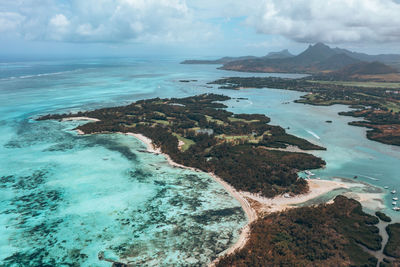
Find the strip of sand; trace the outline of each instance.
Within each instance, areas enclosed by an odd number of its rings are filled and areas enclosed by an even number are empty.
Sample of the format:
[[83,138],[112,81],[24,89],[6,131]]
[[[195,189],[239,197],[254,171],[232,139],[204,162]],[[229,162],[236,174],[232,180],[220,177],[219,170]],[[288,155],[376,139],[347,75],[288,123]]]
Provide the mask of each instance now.
[[100,121],[99,119],[87,117],[67,117],[69,118],[64,118],[60,121],[77,121],[81,120],[88,121],[93,121],[95,122]]

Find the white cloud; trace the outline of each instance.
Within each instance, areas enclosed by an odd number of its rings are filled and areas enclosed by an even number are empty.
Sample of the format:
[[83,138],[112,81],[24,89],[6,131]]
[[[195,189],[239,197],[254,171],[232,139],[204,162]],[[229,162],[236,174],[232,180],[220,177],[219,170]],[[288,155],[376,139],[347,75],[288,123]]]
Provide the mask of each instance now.
[[[155,41],[176,42],[209,38],[211,33],[216,29],[210,24],[199,21],[186,4],[186,0],[73,0],[67,1],[45,0],[21,0],[15,1],[3,0],[7,2],[0,4],[0,31],[17,31],[27,39],[40,40],[50,40],[76,42],[106,42]],[[22,18],[26,17],[26,20],[11,24],[12,19],[2,19],[1,10],[12,10],[13,14]]]
[[50,19],[50,24],[53,26],[60,28],[64,28],[69,26],[70,24],[69,20],[62,14],[58,14],[54,16]]
[[243,17],[251,15],[258,10],[262,5],[264,1],[256,0],[248,0],[244,1],[238,0],[187,0],[188,5],[196,12],[196,16],[203,18],[221,18]]
[[297,42],[310,43],[321,41],[329,43],[396,42],[400,41],[400,1],[388,0],[250,0],[244,1],[230,0],[39,0],[0,0],[0,33],[9,35],[14,34],[29,40],[50,40],[72,42],[104,42],[108,43],[129,42],[146,42],[162,43],[185,42],[196,44],[203,41],[216,41],[224,39],[224,31],[228,37],[237,25],[238,19],[229,26],[229,18],[247,18],[246,23],[261,33],[281,36]]
[[14,31],[18,29],[24,20],[25,19],[24,16],[14,12],[0,12],[0,33],[5,32]]
[[375,42],[400,41],[400,4],[390,0],[284,0],[263,0],[263,6],[259,11],[248,18],[247,23],[256,28],[258,32],[268,34],[278,34],[299,42],[311,43],[320,41],[329,43],[360,42],[366,41]]

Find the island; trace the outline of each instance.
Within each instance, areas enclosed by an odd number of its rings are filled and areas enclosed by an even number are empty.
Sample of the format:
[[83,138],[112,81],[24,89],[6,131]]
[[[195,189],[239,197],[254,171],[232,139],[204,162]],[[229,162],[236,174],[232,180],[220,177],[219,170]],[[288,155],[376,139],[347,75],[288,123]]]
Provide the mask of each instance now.
[[231,77],[217,80],[210,83],[220,85],[219,89],[228,89],[239,90],[245,88],[268,88],[298,91],[308,93],[294,102],[305,104],[327,106],[337,104],[347,105],[355,109],[347,112],[341,112],[338,114],[349,116],[365,118],[361,121],[350,122],[349,124],[355,126],[366,127],[370,129],[367,133],[368,139],[391,145],[400,145],[400,83],[353,82],[327,81],[318,80],[308,77],[300,79],[288,79],[272,77]]
[[[307,182],[297,176],[298,171],[321,168],[326,163],[321,159],[305,152],[309,150],[322,150],[323,148],[308,141],[286,133],[284,129],[278,126],[269,125],[270,119],[264,115],[258,114],[234,114],[225,110],[226,106],[221,101],[230,100],[227,96],[212,94],[205,94],[196,96],[183,98],[141,100],[126,106],[101,109],[74,114],[48,115],[40,117],[39,120],[89,117],[96,120],[76,128],[82,133],[88,134],[99,133],[133,133],[140,134],[152,140],[152,143],[175,162],[182,165],[213,173],[234,187],[238,190],[246,191],[268,197],[273,197],[284,193],[295,194],[308,192]],[[300,152],[292,152],[294,148]]]
[[[141,100],[125,106],[106,108],[72,114],[57,114],[40,116],[37,120],[83,120],[88,122],[74,129],[81,134],[112,133],[121,133],[135,136],[148,145],[148,151],[154,153],[164,153],[172,166],[207,172],[240,202],[248,218],[248,224],[243,228],[238,241],[231,247],[212,260],[211,266],[261,266],[266,262],[279,266],[299,263],[303,266],[376,266],[379,260],[365,250],[377,251],[383,247],[382,239],[376,226],[380,219],[362,211],[361,204],[354,200],[341,196],[336,197],[333,203],[307,207],[296,207],[297,204],[302,203],[335,189],[352,187],[349,183],[311,179],[305,180],[298,177],[298,171],[320,168],[326,164],[323,160],[306,152],[313,150],[323,150],[324,148],[305,140],[286,133],[282,127],[269,125],[270,119],[263,114],[236,114],[226,111],[224,102],[232,98],[215,94],[205,94],[182,98]],[[396,229],[390,230],[390,238],[386,251],[391,255],[398,249]],[[100,260],[112,262],[113,266],[131,266],[122,259],[118,262],[98,256]],[[390,256],[382,264],[397,263],[396,257]]]

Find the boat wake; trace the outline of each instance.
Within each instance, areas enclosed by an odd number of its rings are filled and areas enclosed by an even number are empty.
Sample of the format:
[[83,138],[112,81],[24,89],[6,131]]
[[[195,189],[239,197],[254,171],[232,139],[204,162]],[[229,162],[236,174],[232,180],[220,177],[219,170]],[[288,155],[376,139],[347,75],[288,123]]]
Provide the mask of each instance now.
[[368,176],[362,175],[359,174],[359,176],[372,180],[376,181],[380,181],[379,180],[378,178]]
[[317,139],[320,140],[320,137],[315,133],[309,130],[306,130],[307,132]]

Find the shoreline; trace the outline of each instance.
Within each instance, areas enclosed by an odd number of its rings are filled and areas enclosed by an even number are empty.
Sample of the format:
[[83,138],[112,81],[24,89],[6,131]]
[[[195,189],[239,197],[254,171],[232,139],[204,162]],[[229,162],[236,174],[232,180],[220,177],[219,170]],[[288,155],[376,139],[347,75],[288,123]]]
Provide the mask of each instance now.
[[[359,184],[353,184],[340,181],[329,180],[307,179],[309,190],[307,193],[287,198],[282,195],[272,198],[266,198],[249,192],[237,191],[234,187],[230,185],[221,178],[212,173],[207,173],[218,183],[233,197],[239,202],[246,215],[248,221],[242,229],[238,239],[234,244],[224,251],[220,253],[216,259],[211,262],[208,266],[215,266],[218,262],[221,256],[232,254],[235,250],[243,248],[247,242],[250,234],[250,226],[258,217],[258,213],[269,212],[267,213],[284,211],[284,210],[297,207],[293,205],[304,203],[309,200],[316,198],[333,190],[341,188],[347,189],[361,185]],[[188,167],[177,163],[172,160],[169,155],[162,153],[161,149],[154,147],[151,139],[141,134],[133,133],[122,133],[126,135],[135,137],[145,144],[149,153],[163,155],[171,166],[198,172],[205,172],[203,171],[192,167]],[[256,203],[250,203],[249,201],[254,202]]]
[[[243,211],[245,212],[247,219],[246,225],[242,227],[238,240],[231,246],[222,252],[218,254],[216,259],[215,259],[207,265],[211,267],[216,265],[222,256],[229,255],[244,247],[249,239],[250,231],[250,226],[261,214],[266,213],[281,212],[288,209],[296,208],[296,205],[303,203],[321,196],[336,189],[350,189],[353,187],[364,187],[367,185],[360,183],[356,183],[334,180],[306,179],[309,186],[309,191],[304,194],[288,197],[284,195],[277,196],[273,198],[266,198],[249,192],[237,191],[235,188],[213,173],[208,173],[213,178],[215,182],[219,183],[227,192],[239,202]],[[207,173],[199,169],[182,165],[174,162],[168,154],[162,152],[160,148],[155,147],[151,139],[141,134],[129,132],[128,133],[118,132],[118,133],[133,137],[145,144],[147,152],[164,156],[169,165],[183,169],[187,169],[196,172],[200,172]],[[361,203],[365,207],[371,209],[381,209],[384,205],[373,206],[380,196],[381,198],[385,193],[365,193],[347,192],[343,194],[355,199]],[[74,120],[98,120],[92,118],[80,117]],[[83,131],[76,129],[78,135],[85,135]]]
[[69,118],[65,118],[61,119],[62,122],[69,121],[80,121],[78,120],[91,121],[96,122],[100,121],[99,119],[87,117],[67,117]]

